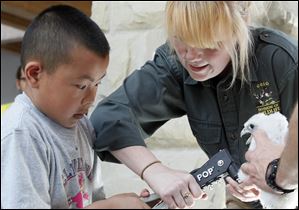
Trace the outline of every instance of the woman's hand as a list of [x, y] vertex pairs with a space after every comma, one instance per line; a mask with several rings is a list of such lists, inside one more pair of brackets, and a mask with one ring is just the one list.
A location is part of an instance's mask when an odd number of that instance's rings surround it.
[[155, 164], [146, 170], [144, 174], [144, 179], [149, 185], [161, 198], [168, 206], [170, 208], [181, 208], [192, 207], [194, 204], [194, 199], [207, 198], [207, 196], [201, 189], [194, 178], [187, 172], [180, 171], [171, 169], [161, 164]]
[[270, 162], [275, 159], [280, 157], [283, 150], [284, 146], [276, 143], [269, 139], [268, 135], [263, 131], [259, 129], [252, 133], [253, 138], [255, 139], [256, 145], [255, 150], [251, 151], [247, 151], [245, 154], [245, 158], [248, 162], [243, 163], [241, 166], [242, 171], [248, 175], [248, 179], [243, 181], [248, 184], [250, 183], [254, 184], [263, 190], [268, 192], [275, 193], [267, 184], [265, 178], [267, 167]]
[[226, 186], [230, 193], [234, 196], [240, 200], [244, 202], [249, 202], [258, 200], [261, 192], [259, 188], [258, 188], [254, 185], [253, 184], [249, 185], [244, 182], [240, 184], [234, 180], [230, 177], [227, 177], [226, 180], [227, 184]]

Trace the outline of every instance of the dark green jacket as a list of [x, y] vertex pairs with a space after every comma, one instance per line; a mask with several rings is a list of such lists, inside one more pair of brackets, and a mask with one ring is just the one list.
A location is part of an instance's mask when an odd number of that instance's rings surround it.
[[241, 89], [241, 83], [238, 78], [231, 89], [227, 89], [232, 78], [231, 73], [223, 74], [204, 82], [197, 82], [190, 77], [188, 73], [178, 61], [176, 55], [170, 52], [167, 43], [157, 49], [153, 60], [148, 62], [129, 76], [121, 87], [100, 103], [92, 114], [91, 119], [96, 131], [97, 139], [95, 143], [95, 148], [102, 160], [111, 160], [108, 150], [115, 150], [134, 145], [145, 145], [144, 139], [152, 134], [168, 120], [182, 116], [187, 115], [193, 133], [199, 144], [209, 157], [223, 148], [228, 148], [237, 165], [244, 162], [244, 154], [247, 149], [246, 140], [239, 138], [244, 123], [253, 115], [259, 112], [271, 113], [279, 111], [289, 118], [298, 96], [298, 47], [296, 42], [292, 41], [285, 35], [279, 32], [263, 28], [252, 30], [254, 41], [254, 54], [251, 58], [251, 73], [250, 84], [245, 84]]

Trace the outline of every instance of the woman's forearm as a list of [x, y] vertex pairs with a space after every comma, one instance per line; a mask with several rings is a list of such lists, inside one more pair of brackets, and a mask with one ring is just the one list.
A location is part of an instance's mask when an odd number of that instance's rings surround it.
[[120, 161], [128, 167], [138, 175], [140, 176], [143, 169], [149, 164], [157, 160], [158, 160], [151, 151], [146, 148], [147, 147], [139, 146], [131, 146], [118, 150], [110, 152]]
[[298, 187], [298, 104], [297, 104], [294, 110], [290, 120], [289, 127], [289, 137], [284, 150], [281, 157], [279, 166], [276, 178], [276, 183], [281, 187], [285, 189], [292, 189]]

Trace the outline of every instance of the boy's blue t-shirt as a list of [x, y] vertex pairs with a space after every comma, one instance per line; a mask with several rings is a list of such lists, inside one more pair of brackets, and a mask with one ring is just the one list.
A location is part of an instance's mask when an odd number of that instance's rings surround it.
[[88, 119], [85, 117], [80, 120], [74, 128], [68, 129], [63, 127], [52, 120], [45, 115], [36, 108], [27, 95], [24, 93], [17, 96], [14, 102], [1, 118], [1, 208], [82, 208], [97, 200], [104, 198], [103, 187], [98, 159], [93, 150], [92, 145], [95, 138], [94, 130]]

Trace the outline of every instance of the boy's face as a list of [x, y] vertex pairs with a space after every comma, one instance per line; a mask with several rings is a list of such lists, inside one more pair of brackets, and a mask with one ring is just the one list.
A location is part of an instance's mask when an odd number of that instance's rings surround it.
[[53, 73], [49, 74], [45, 71], [41, 71], [38, 83], [38, 88], [34, 91], [33, 100], [36, 106], [47, 116], [61, 125], [68, 128], [74, 127], [80, 118], [81, 119], [88, 111], [88, 110], [94, 101], [98, 85], [103, 77], [105, 76], [107, 67], [109, 62], [109, 55], [105, 58], [101, 58], [92, 52], [82, 47], [76, 47], [72, 53], [72, 60], [67, 64], [62, 64], [57, 67]]

